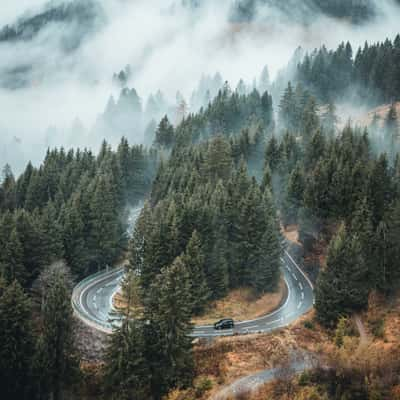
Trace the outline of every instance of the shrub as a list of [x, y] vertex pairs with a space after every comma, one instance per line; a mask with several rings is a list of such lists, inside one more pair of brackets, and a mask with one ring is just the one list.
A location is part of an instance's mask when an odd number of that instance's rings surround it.
[[310, 375], [308, 371], [303, 371], [299, 377], [298, 382], [298, 384], [301, 386], [307, 386], [310, 382]]
[[304, 322], [304, 326], [306, 329], [313, 330], [315, 329], [315, 326], [313, 321], [308, 320]]
[[378, 319], [370, 321], [371, 330], [373, 334], [375, 337], [383, 339], [385, 334], [385, 320], [382, 318], [378, 318]]
[[203, 378], [196, 384], [195, 389], [195, 393], [196, 397], [200, 398], [201, 397], [208, 391], [212, 389], [213, 385], [213, 382], [208, 378]]

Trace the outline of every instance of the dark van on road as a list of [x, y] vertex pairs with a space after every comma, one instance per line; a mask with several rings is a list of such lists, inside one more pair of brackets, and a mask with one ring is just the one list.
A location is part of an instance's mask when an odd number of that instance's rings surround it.
[[231, 329], [234, 328], [234, 323], [233, 319], [222, 319], [214, 324], [214, 328], [217, 330]]

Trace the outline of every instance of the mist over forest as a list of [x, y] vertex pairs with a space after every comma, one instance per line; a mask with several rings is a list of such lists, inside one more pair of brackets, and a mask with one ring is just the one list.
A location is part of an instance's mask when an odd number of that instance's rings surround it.
[[375, 42], [395, 38], [399, 14], [398, 2], [389, 0], [377, 2], [371, 0], [346, 2], [346, 7], [341, 7], [341, 2], [296, 1], [296, 8], [291, 2], [244, 0], [202, 1], [112, 0], [104, 3], [96, 0], [50, 1], [36, 0], [4, 5], [0, 21], [0, 99], [2, 111], [0, 122], [0, 160], [19, 172], [29, 159], [36, 163], [41, 160], [47, 147], [62, 146], [88, 146], [97, 148], [104, 138], [114, 145], [123, 134], [133, 143], [149, 143], [156, 122], [166, 113], [174, 120], [179, 118], [179, 108], [183, 99], [187, 107], [184, 112], [195, 112], [214, 96], [226, 81], [235, 89], [241, 79], [248, 89], [262, 87], [261, 74], [267, 64], [271, 82], [279, 78], [272, 91], [276, 104], [288, 79], [292, 79], [293, 67], [308, 52], [323, 45], [333, 50], [343, 41], [351, 41], [354, 51], [366, 41]]
[[351, 400], [400, 400], [400, 0], [20, 0], [0, 5], [0, 385], [3, 400]]

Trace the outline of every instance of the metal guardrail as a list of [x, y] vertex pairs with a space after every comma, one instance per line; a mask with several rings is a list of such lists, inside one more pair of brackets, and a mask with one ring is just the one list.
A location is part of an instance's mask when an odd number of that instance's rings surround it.
[[[118, 268], [109, 269], [100, 271], [85, 278], [76, 285], [73, 290], [71, 299], [71, 303], [74, 311], [79, 318], [85, 322], [97, 325], [94, 327], [98, 328], [99, 326], [104, 328], [108, 332], [112, 331], [113, 326], [111, 322], [105, 322], [94, 317], [87, 313], [81, 306], [80, 301], [80, 297], [82, 292], [88, 284], [90, 284], [93, 280], [104, 277], [105, 278], [112, 275], [123, 271], [124, 267], [116, 267]], [[131, 226], [134, 227], [137, 219], [139, 216], [144, 204], [144, 200], [141, 200], [132, 210], [130, 218], [131, 222]]]
[[[85, 278], [76, 285], [73, 290], [71, 300], [72, 306], [75, 313], [80, 319], [89, 325], [110, 334], [114, 327], [113, 321], [111, 318], [106, 322], [91, 315], [83, 308], [80, 301], [82, 293], [92, 282], [100, 280], [123, 272], [124, 266], [111, 269], [103, 270], [93, 274]], [[289, 257], [290, 260], [304, 277], [313, 291], [313, 286], [307, 275], [302, 270], [298, 264], [294, 260], [287, 250], [285, 250], [285, 254]], [[114, 322], [118, 320], [119, 319], [115, 319]]]
[[80, 297], [83, 291], [87, 285], [99, 278], [105, 278], [112, 275], [119, 273], [123, 271], [123, 266], [118, 268], [110, 269], [100, 271], [89, 276], [85, 278], [76, 285], [73, 290], [71, 299], [71, 303], [74, 311], [79, 318], [87, 322], [90, 322], [107, 330], [107, 332], [111, 331], [113, 327], [110, 322], [105, 322], [94, 317], [88, 313], [81, 306], [80, 301]]

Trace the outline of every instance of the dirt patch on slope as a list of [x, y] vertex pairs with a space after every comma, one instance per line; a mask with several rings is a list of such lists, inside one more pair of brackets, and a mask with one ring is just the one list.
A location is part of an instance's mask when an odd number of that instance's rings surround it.
[[278, 288], [275, 292], [269, 293], [257, 298], [251, 288], [240, 288], [232, 291], [224, 298], [210, 304], [205, 313], [201, 316], [193, 318], [194, 325], [202, 325], [211, 324], [222, 318], [232, 318], [236, 321], [242, 321], [261, 317], [277, 309], [283, 303], [287, 293], [286, 283], [281, 278]]

